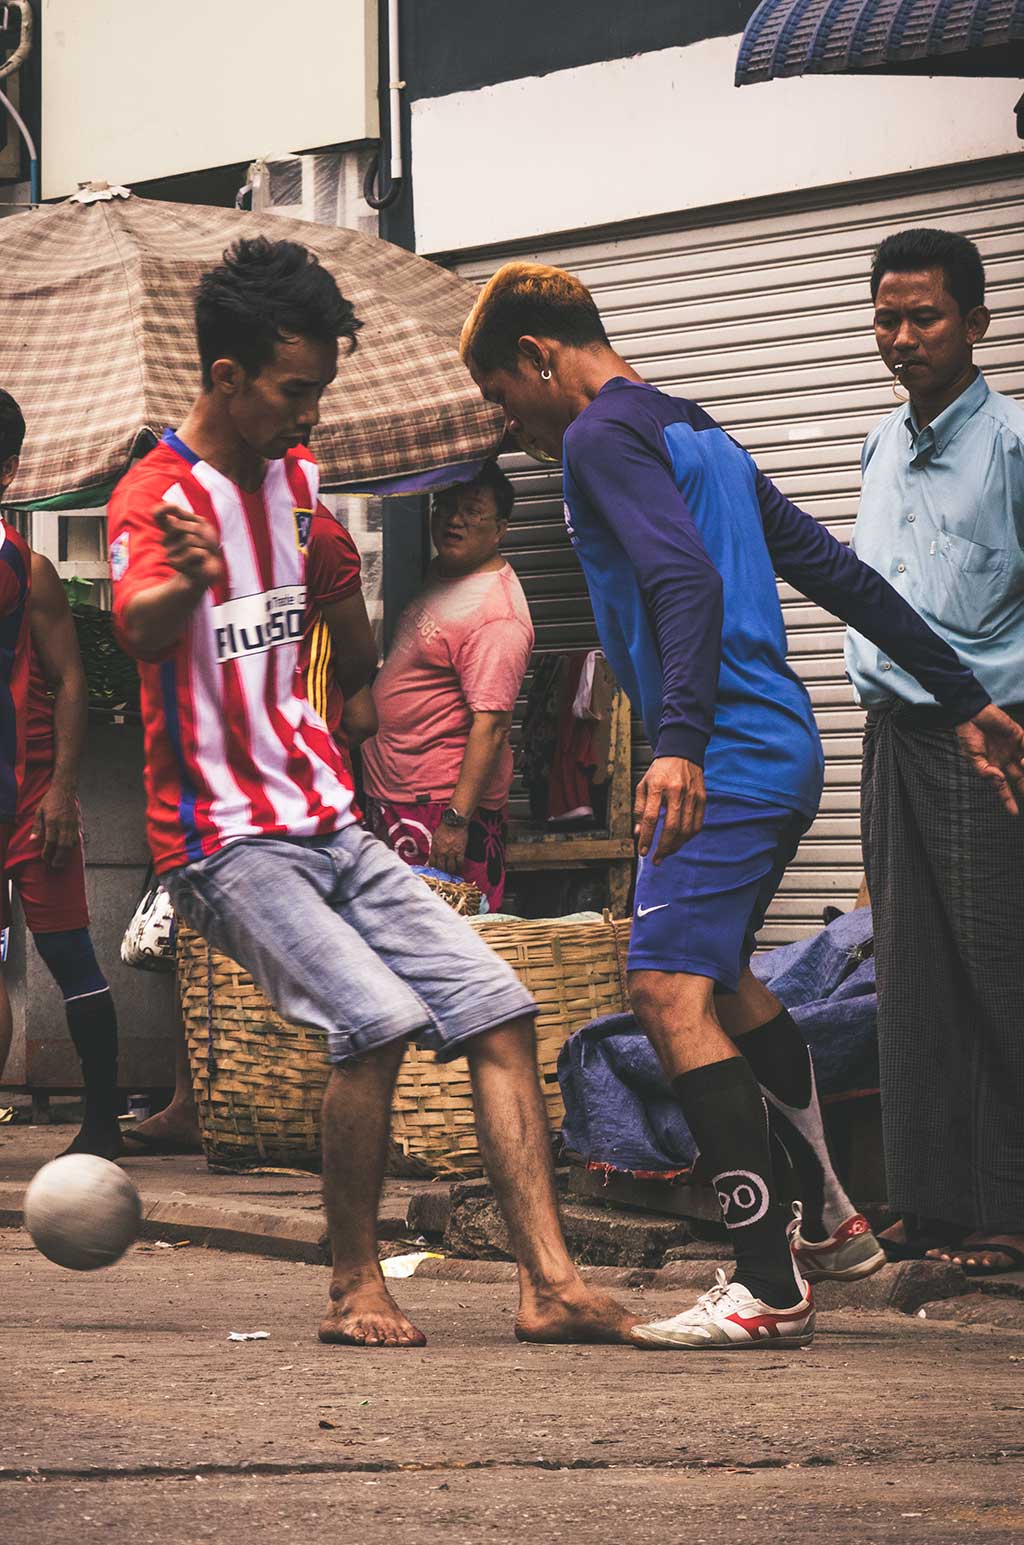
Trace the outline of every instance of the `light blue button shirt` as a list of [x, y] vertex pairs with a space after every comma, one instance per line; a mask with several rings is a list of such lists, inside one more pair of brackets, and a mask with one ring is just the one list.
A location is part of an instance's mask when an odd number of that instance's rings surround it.
[[[885, 577], [973, 672], [997, 704], [1024, 703], [1024, 407], [1012, 398], [991, 391], [980, 372], [970, 386], [929, 425], [918, 430], [909, 403], [892, 412], [869, 434], [862, 453], [862, 492], [852, 543], [859, 557]], [[869, 707], [893, 695], [912, 703], [931, 704], [935, 699], [868, 640], [850, 628], [845, 647], [847, 668], [859, 700]]]

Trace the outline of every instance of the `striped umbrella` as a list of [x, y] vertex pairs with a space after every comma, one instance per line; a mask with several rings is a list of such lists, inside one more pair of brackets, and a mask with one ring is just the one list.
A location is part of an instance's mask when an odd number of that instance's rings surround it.
[[71, 200], [0, 221], [0, 386], [14, 394], [24, 412], [29, 429], [16, 489], [20, 508], [100, 505], [139, 447], [182, 420], [200, 386], [192, 304], [197, 281], [234, 239], [259, 233], [303, 243], [332, 272], [363, 323], [357, 350], [341, 367], [321, 406], [322, 419], [311, 441], [325, 488], [402, 491], [456, 478], [497, 451], [503, 432], [502, 414], [484, 402], [457, 354], [459, 331], [476, 293], [471, 285], [403, 249], [354, 231], [273, 216], [149, 200], [101, 185]]

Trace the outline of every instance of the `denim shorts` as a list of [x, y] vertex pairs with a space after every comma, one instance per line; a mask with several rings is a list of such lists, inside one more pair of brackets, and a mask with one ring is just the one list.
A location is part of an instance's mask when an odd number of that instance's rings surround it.
[[[702, 829], [696, 836], [659, 865], [642, 860], [636, 879], [634, 916], [626, 968], [698, 975], [711, 978], [720, 990], [733, 993], [752, 954], [765, 914], [808, 826], [808, 818], [787, 808], [737, 796], [709, 792]], [[654, 853], [661, 828], [659, 821], [650, 850]]]
[[161, 876], [176, 910], [188, 924], [250, 973], [283, 1018], [326, 1031], [330, 1061], [341, 1064], [391, 1042], [409, 1038], [446, 1060], [463, 1054], [468, 1039], [514, 1019], [537, 1014], [536, 1004], [509, 966], [385, 845], [354, 824], [325, 837], [239, 839], [210, 856]]

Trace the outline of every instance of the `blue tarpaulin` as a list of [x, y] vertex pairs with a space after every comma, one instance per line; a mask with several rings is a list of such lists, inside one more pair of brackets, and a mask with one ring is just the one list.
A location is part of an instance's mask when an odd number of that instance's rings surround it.
[[[602, 1017], [581, 1028], [566, 1042], [559, 1057], [558, 1074], [566, 1109], [563, 1136], [567, 1146], [593, 1164], [641, 1174], [689, 1169], [697, 1150], [653, 1049], [630, 1013]], [[821, 1096], [844, 1096], [878, 1089], [875, 982], [870, 908], [842, 915], [814, 937], [756, 956], [751, 967], [789, 1009], [809, 1043]]]

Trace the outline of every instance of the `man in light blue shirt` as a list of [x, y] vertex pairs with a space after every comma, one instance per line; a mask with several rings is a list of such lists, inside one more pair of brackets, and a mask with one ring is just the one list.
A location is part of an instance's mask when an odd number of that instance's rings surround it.
[[[845, 657], [858, 698], [869, 710], [864, 749], [863, 826], [865, 862], [875, 919], [883, 1121], [890, 1202], [903, 1219], [882, 1242], [894, 1257], [938, 1255], [981, 1275], [1024, 1265], [1024, 826], [1012, 784], [996, 782], [1005, 810], [966, 765], [979, 756], [921, 684], [868, 639], [850, 629]], [[887, 579], [970, 668], [994, 701], [1020, 722], [1024, 717], [1024, 406], [992, 390], [973, 362], [973, 351], [988, 329], [983, 267], [976, 247], [963, 236], [938, 230], [909, 230], [888, 238], [877, 251], [870, 281], [879, 354], [910, 399], [874, 428], [864, 446], [862, 497], [853, 539], [857, 555]]]

